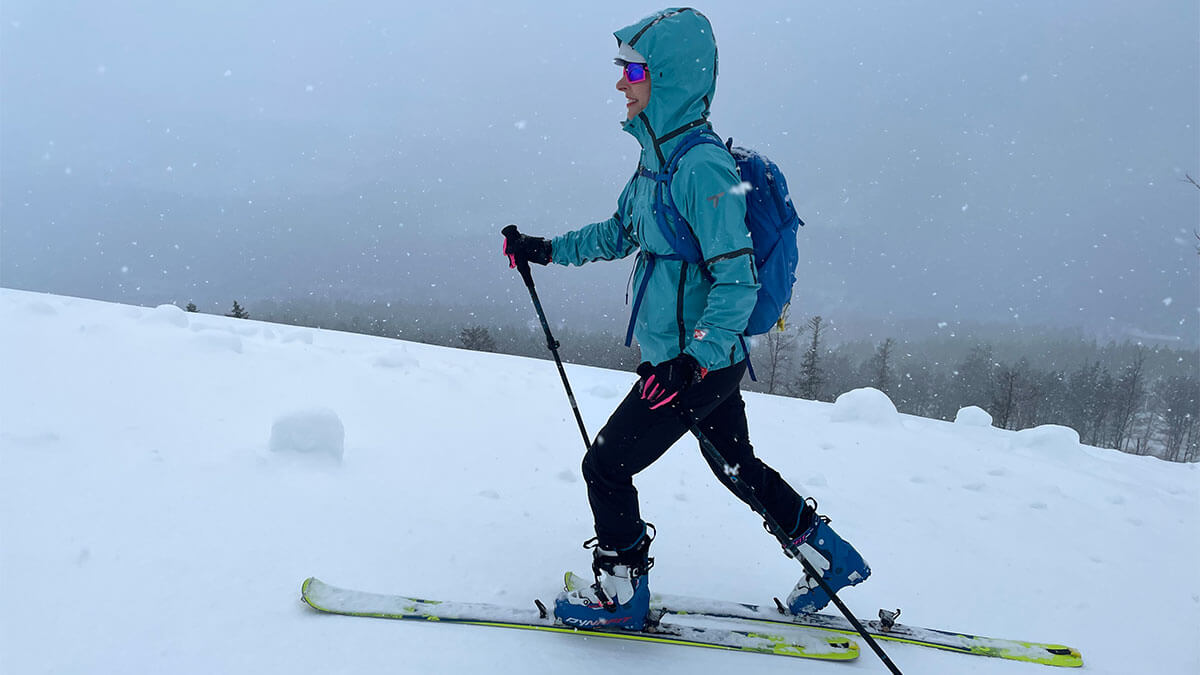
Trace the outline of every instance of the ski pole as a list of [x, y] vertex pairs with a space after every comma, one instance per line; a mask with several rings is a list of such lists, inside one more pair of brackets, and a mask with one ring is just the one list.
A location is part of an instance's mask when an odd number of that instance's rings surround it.
[[[895, 675], [902, 675], [900, 670], [814, 567], [799, 551], [780, 524], [766, 509], [758, 498], [752, 486], [741, 481], [735, 472], [727, 471], [727, 476], [753, 510], [763, 518], [770, 532], [782, 545], [786, 554], [799, 561], [808, 575], [816, 580], [818, 584], [890, 671]], [[719, 465], [731, 469], [721, 454], [700, 428], [696, 421], [686, 409], [681, 409], [681, 413], [691, 432], [698, 439], [705, 454]], [[644, 377], [646, 373], [639, 367], [639, 375]]]
[[[757, 497], [753, 487], [739, 480], [735, 472], [728, 472], [729, 479], [739, 490], [754, 511], [764, 518], [769, 530], [782, 545], [787, 555], [799, 561], [808, 575], [813, 578], [889, 670], [893, 675], [902, 675], [902, 673], [882, 648], [823, 578], [813, 565], [799, 552], [778, 522], [767, 511]], [[691, 431], [698, 439], [706, 454], [721, 465], [730, 468], [719, 452], [686, 411], [684, 411], [685, 419], [690, 425]]]
[[[514, 256], [517, 268], [529, 292], [547, 340], [547, 346], [553, 356], [562, 380], [567, 396], [580, 430], [586, 448], [590, 452], [591, 444], [582, 417], [558, 352], [559, 342], [554, 339], [545, 314], [536, 291], [528, 260], [520, 256]], [[501, 232], [508, 240], [520, 234], [516, 225], [508, 225]]]

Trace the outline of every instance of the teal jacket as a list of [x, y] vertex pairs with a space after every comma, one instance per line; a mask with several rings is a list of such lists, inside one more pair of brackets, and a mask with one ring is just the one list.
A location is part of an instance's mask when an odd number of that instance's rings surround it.
[[[747, 357], [741, 336], [755, 304], [759, 287], [753, 259], [753, 248], [745, 222], [746, 203], [732, 155], [714, 144], [702, 144], [686, 152], [671, 183], [671, 194], [686, 223], [671, 223], [672, 227], [691, 227], [700, 245], [705, 264], [658, 259], [650, 276], [634, 330], [645, 360], [657, 364], [687, 352], [702, 366], [712, 371], [739, 363]], [[690, 9], [666, 9], [614, 33], [619, 42], [628, 43], [646, 58], [651, 74], [651, 94], [646, 110], [622, 126], [641, 143], [640, 165], [658, 173], [687, 131], [706, 124], [716, 85], [717, 51], [710, 23], [702, 14]], [[654, 180], [634, 174], [619, 196], [617, 210], [612, 217], [552, 239], [553, 262], [566, 266], [627, 257], [640, 249], [642, 254], [665, 256], [676, 253], [656, 224], [654, 213]], [[645, 255], [638, 256], [633, 287], [639, 289], [648, 268]]]

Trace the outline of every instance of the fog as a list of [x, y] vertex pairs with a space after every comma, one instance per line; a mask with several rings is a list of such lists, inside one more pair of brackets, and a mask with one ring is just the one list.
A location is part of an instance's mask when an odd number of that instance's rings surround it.
[[[638, 143], [620, 129], [625, 100], [617, 91], [613, 32], [660, 7], [645, 3], [506, 3], [148, 2], [67, 3], [6, 0], [0, 7], [0, 286], [146, 304], [195, 302], [205, 311], [225, 311], [233, 301], [318, 297], [456, 304], [485, 317], [531, 315], [526, 291], [499, 253], [501, 226], [549, 236], [608, 217], [636, 163]], [[717, 133], [766, 153], [784, 169], [803, 220], [796, 304], [801, 314], [941, 327], [988, 320], [1020, 330], [1051, 324], [1107, 338], [1163, 341], [1193, 348], [1200, 340], [1199, 192], [1184, 176], [1200, 177], [1200, 11], [1195, 1], [1151, 2], [715, 2], [699, 7], [712, 21], [721, 54], [712, 120]], [[554, 315], [623, 331], [630, 259], [613, 263], [534, 270], [543, 301]]]

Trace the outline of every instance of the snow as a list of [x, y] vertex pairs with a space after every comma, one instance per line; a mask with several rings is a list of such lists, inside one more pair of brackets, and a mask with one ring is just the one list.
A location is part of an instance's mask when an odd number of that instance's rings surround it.
[[991, 427], [993, 420], [990, 414], [978, 406], [968, 406], [959, 410], [955, 418], [955, 423], [966, 426], [981, 427]]
[[[193, 673], [466, 672], [828, 673], [885, 672], [869, 649], [852, 665], [471, 627], [319, 616], [298, 602], [300, 582], [310, 574], [352, 589], [528, 607], [533, 597], [552, 598], [564, 569], [587, 572], [591, 520], [579, 471], [582, 443], [553, 363], [326, 331], [0, 289], [0, 673]], [[807, 493], [872, 563], [873, 577], [843, 597], [860, 615], [899, 606], [910, 623], [1018, 639], [1061, 642], [1081, 649], [1089, 673], [1200, 673], [1200, 474], [1196, 468], [1082, 445], [1070, 429], [1046, 427], [1014, 433], [987, 427], [973, 410], [949, 424], [899, 414], [879, 391], [859, 389], [830, 404], [747, 393], [752, 437], [759, 455]], [[799, 573], [749, 511], [716, 483], [693, 442], [686, 439], [637, 479], [645, 514], [658, 528], [652, 584], [661, 592], [763, 603], [788, 592]], [[884, 643], [905, 673], [1050, 673], [1043, 667]], [[634, 378], [633, 374], [567, 365], [588, 429], [594, 434]]]
[[900, 419], [896, 407], [884, 392], [871, 388], [860, 388], [840, 395], [835, 401], [830, 417], [831, 422], [887, 427], [899, 424]]
[[182, 328], [187, 328], [189, 325], [187, 314], [184, 310], [174, 305], [167, 304], [159, 306], [148, 312], [142, 320], [147, 323], [153, 323], [164, 324]]
[[313, 408], [290, 413], [277, 418], [271, 428], [269, 447], [272, 452], [320, 456], [326, 457], [340, 463], [344, 455], [345, 432], [343, 423], [335, 411], [324, 408]]

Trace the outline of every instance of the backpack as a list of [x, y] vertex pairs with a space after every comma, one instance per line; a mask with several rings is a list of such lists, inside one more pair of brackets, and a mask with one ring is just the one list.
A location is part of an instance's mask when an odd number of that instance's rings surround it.
[[[803, 225], [793, 206], [784, 176], [775, 163], [760, 153], [732, 145], [732, 137], [725, 144], [706, 126], [695, 131], [681, 141], [672, 153], [661, 173], [653, 173], [641, 166], [637, 174], [655, 180], [655, 206], [656, 220], [661, 232], [675, 251], [675, 255], [649, 257], [646, 274], [647, 279], [656, 257], [703, 265], [703, 258], [700, 247], [690, 227], [675, 206], [670, 190], [670, 182], [683, 155], [698, 144], [709, 143], [726, 148], [734, 157], [742, 183], [733, 189], [746, 189], [747, 208], [745, 222], [753, 243], [755, 265], [760, 286], [756, 303], [744, 332], [745, 336], [764, 334], [777, 325], [782, 329], [786, 311], [790, 303], [798, 259], [797, 235], [799, 226]], [[640, 292], [634, 304], [626, 345], [631, 344], [632, 330], [641, 299]], [[686, 225], [673, 231], [667, 220], [666, 213], [672, 214], [674, 223]]]

